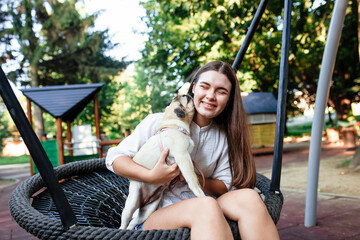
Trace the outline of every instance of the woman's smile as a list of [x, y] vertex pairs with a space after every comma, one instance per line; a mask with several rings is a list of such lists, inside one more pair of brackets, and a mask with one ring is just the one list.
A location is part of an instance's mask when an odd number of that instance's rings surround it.
[[206, 109], [207, 109], [211, 110], [216, 108], [216, 105], [212, 104], [202, 101], [202, 103]]

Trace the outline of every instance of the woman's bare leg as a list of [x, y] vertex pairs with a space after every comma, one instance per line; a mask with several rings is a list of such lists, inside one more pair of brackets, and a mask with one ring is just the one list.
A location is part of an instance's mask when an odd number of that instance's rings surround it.
[[224, 240], [233, 239], [232, 233], [230, 228], [219, 205], [216, 200], [210, 197], [200, 197], [182, 201], [156, 211], [147, 219], [143, 226], [143, 230], [160, 229], [173, 229], [186, 227], [191, 229], [191, 238], [196, 240], [203, 239], [209, 240], [214, 239]]
[[265, 205], [257, 192], [251, 189], [241, 189], [226, 193], [221, 196], [217, 200], [224, 213], [227, 218], [238, 222], [239, 231], [242, 239], [246, 240], [251, 239], [279, 239], [279, 236], [276, 227], [271, 218], [267, 210]]

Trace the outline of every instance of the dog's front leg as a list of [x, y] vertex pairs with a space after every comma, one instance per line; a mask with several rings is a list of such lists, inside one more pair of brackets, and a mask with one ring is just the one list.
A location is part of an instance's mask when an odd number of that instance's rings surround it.
[[190, 154], [187, 153], [187, 150], [186, 152], [182, 151], [183, 152], [177, 152], [173, 153], [174, 155], [175, 160], [178, 165], [181, 172], [187, 183], [189, 187], [197, 197], [204, 196], [206, 196], [205, 195], [199, 183], [198, 177], [195, 173], [194, 166], [191, 159]]
[[133, 229], [138, 225], [146, 221], [149, 216], [154, 212], [155, 212], [158, 207], [160, 202], [162, 198], [162, 196], [150, 203], [141, 208], [140, 209], [138, 218], [132, 220], [129, 225], [127, 229], [131, 230], [132, 229]]
[[122, 212], [120, 229], [126, 229], [136, 209], [139, 208], [140, 204], [140, 191], [141, 183], [136, 181], [130, 181], [129, 189], [129, 193], [125, 203], [125, 206]]

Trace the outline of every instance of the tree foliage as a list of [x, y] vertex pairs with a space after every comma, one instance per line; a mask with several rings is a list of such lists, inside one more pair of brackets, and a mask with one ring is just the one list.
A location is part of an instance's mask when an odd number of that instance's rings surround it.
[[357, 49], [360, 39], [357, 38], [358, 34], [358, 30], [356, 27], [360, 20], [357, 15], [360, 8], [355, 0], [349, 2], [344, 23], [338, 52], [333, 77], [333, 83], [330, 92], [330, 100], [335, 109], [338, 114], [339, 119], [346, 120], [351, 110], [351, 102], [355, 101], [360, 102], [360, 74], [359, 49]]
[[[138, 63], [138, 74], [141, 78], [136, 81], [144, 81], [150, 88], [150, 95], [153, 100], [149, 103], [153, 111], [158, 111], [164, 107], [164, 102], [168, 101], [191, 73], [202, 64], [211, 60], [219, 59], [231, 63], [235, 57], [258, 5], [250, 1], [165, 1], [150, 0], [141, 3], [146, 10], [146, 23], [150, 30], [148, 40], [142, 53], [142, 58]], [[271, 54], [277, 55], [279, 48], [264, 44], [268, 41], [268, 36], [262, 32], [274, 34], [277, 39], [280, 35], [276, 28], [276, 20], [268, 11], [260, 25], [259, 31], [255, 36], [255, 43], [260, 41], [261, 45], [253, 46], [251, 54], [247, 56], [240, 70], [241, 74], [253, 80], [253, 84], [244, 84], [248, 91], [257, 89], [261, 86], [269, 84], [264, 80], [264, 76], [256, 73], [260, 67], [269, 66], [271, 62], [261, 65], [264, 48], [270, 50]], [[274, 74], [273, 70], [266, 73]], [[277, 8], [270, 11], [278, 11]], [[265, 79], [271, 79], [269, 75]], [[271, 58], [276, 62], [278, 59]], [[241, 79], [243, 83], [246, 79]]]
[[[19, 47], [19, 68], [8, 75], [11, 80], [19, 82], [24, 86], [29, 85], [33, 87], [41, 86], [88, 83], [96, 83], [101, 82], [106, 83], [99, 95], [100, 113], [103, 117], [111, 114], [110, 107], [114, 101], [113, 93], [119, 91], [121, 86], [113, 81], [114, 76], [120, 73], [129, 63], [123, 59], [119, 61], [107, 56], [106, 52], [116, 47], [109, 39], [108, 31], [94, 31], [93, 28], [97, 15], [91, 15], [81, 16], [76, 6], [77, 0], [58, 1], [38, 0], [21, 0], [17, 1], [9, 1], [7, 6], [12, 17], [13, 27], [13, 33], [12, 37], [18, 41]], [[93, 110], [92, 106], [88, 106], [80, 115], [77, 119], [78, 123], [88, 122], [93, 121]]]
[[3, 145], [3, 140], [11, 135], [8, 129], [9, 125], [9, 123], [7, 119], [5, 117], [5, 109], [2, 101], [0, 101], [0, 152], [2, 151]]
[[[292, 16], [293, 21], [291, 37], [291, 53], [289, 67], [289, 91], [300, 90], [302, 93], [302, 98], [307, 100], [309, 104], [314, 103], [316, 95], [317, 85], [326, 38], [328, 32], [334, 6], [334, 1], [327, 1], [322, 5], [316, 8], [312, 9], [313, 6], [307, 2], [300, 1], [295, 4], [294, 9], [295, 15]], [[357, 48], [357, 29], [353, 26], [356, 26], [358, 21], [357, 12], [357, 4], [355, 0], [350, 1], [346, 13], [346, 17], [344, 23], [333, 75], [329, 98], [329, 104], [336, 109], [337, 114], [340, 119], [346, 120], [350, 109], [350, 103], [353, 101], [359, 101], [359, 87], [360, 67], [358, 53], [355, 49]]]
[[[140, 84], [147, 84], [151, 90], [150, 96], [158, 96], [159, 89], [170, 92], [167, 96], [168, 100], [174, 93], [177, 87], [200, 65], [211, 60], [220, 59], [232, 63], [243, 41], [260, 1], [236, 0], [199, 1], [159, 0], [149, 0], [141, 3], [146, 10], [145, 21], [150, 30], [148, 40], [142, 53], [142, 59], [138, 63], [138, 73], [145, 82]], [[289, 115], [301, 113], [302, 109], [298, 109], [296, 92], [301, 92], [301, 98], [307, 100], [309, 104], [314, 103], [324, 47], [335, 1], [293, 0], [292, 5], [290, 49], [288, 81], [287, 108]], [[239, 80], [243, 91], [270, 91], [277, 97], [282, 35], [282, 29], [283, 1], [275, 0], [269, 3], [238, 72]], [[357, 4], [356, 0], [350, 0], [343, 31], [333, 78], [334, 82], [330, 92], [330, 102], [337, 111], [339, 116], [346, 112], [342, 108], [349, 109], [349, 105], [344, 105], [359, 98], [358, 90], [359, 66], [358, 51], [352, 51], [357, 45], [356, 26], [359, 21], [357, 15]], [[154, 105], [150, 103], [150, 109], [157, 109]]]
[[11, 57], [11, 51], [9, 50], [10, 46], [11, 39], [10, 36], [11, 32], [11, 28], [8, 23], [9, 23], [9, 14], [6, 10], [5, 12], [6, 7], [4, 3], [0, 1], [0, 42], [1, 46], [0, 59], [0, 64], [4, 63], [7, 59]]

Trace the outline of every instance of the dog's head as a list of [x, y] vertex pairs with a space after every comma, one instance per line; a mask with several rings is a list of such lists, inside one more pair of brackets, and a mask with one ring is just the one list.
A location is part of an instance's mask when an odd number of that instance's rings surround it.
[[189, 124], [190, 124], [194, 116], [194, 112], [195, 112], [194, 106], [193, 99], [191, 95], [187, 94], [188, 95], [183, 95], [177, 96], [173, 99], [169, 106], [166, 108], [165, 113], [166, 118], [171, 119], [177, 118]]

